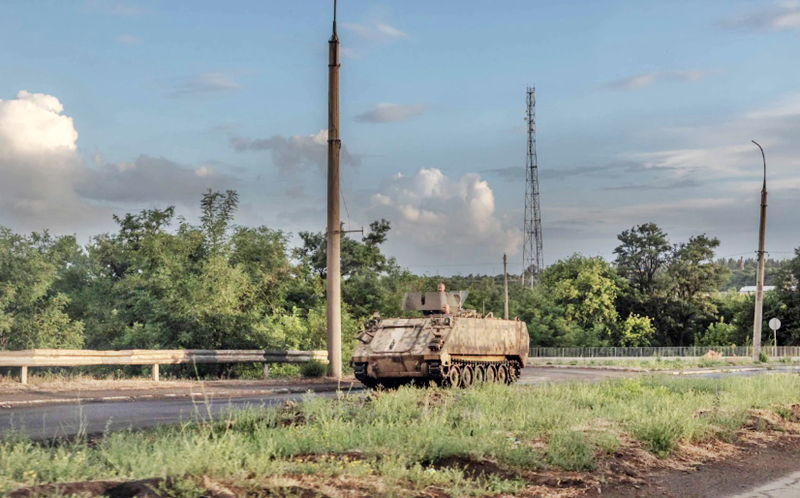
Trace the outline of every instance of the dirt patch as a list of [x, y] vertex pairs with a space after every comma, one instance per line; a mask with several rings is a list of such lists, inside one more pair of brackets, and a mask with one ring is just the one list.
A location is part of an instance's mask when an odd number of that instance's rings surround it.
[[179, 485], [179, 480], [156, 478], [126, 482], [108, 481], [92, 481], [33, 486], [16, 490], [8, 494], [8, 498], [44, 498], [70, 496], [90, 498], [100, 497], [113, 498], [164, 498], [173, 496], [176, 488], [185, 487], [187, 482], [194, 485], [204, 498], [235, 498], [239, 497], [262, 498], [330, 498], [330, 496], [318, 490], [298, 485], [279, 485], [273, 486], [253, 485], [245, 489], [224, 484], [205, 476], [196, 479], [181, 481], [183, 485]]
[[505, 470], [495, 463], [487, 460], [477, 460], [461, 456], [449, 456], [436, 459], [430, 463], [431, 467], [437, 470], [449, 468], [461, 470], [466, 478], [474, 480], [482, 480], [487, 479], [491, 476], [496, 476], [505, 480], [516, 480], [521, 478], [518, 474]]
[[640, 498], [656, 496], [667, 498], [710, 498], [737, 494], [797, 471], [800, 454], [800, 439], [795, 436], [784, 436], [775, 441], [770, 441], [765, 444], [748, 443], [738, 448], [735, 456], [697, 466], [696, 468], [683, 470], [671, 469], [638, 476], [635, 481], [615, 483], [601, 488], [601, 493], [594, 489], [586, 496], [601, 496], [605, 498]]

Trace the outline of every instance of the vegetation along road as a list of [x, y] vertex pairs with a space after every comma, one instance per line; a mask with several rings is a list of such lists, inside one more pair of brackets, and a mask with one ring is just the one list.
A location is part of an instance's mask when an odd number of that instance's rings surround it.
[[[207, 400], [200, 397], [177, 399], [140, 399], [128, 401], [111, 401], [68, 404], [48, 404], [0, 409], [0, 434], [22, 430], [31, 438], [37, 439], [84, 434], [94, 435], [106, 432], [131, 428], [146, 428], [164, 424], [178, 423], [200, 418], [217, 417], [232, 410], [255, 406], [283, 404], [287, 401], [298, 402], [303, 396], [299, 394], [279, 393], [253, 395], [227, 396], [223, 394], [211, 395]], [[519, 383], [528, 384], [582, 380], [593, 380], [613, 378], [632, 374], [627, 372], [593, 369], [571, 369], [525, 368]], [[331, 397], [336, 394], [322, 391], [318, 396]]]

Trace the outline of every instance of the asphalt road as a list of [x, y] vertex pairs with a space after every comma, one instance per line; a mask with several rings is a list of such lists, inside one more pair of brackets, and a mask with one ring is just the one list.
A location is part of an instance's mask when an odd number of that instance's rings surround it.
[[727, 497], [730, 498], [797, 498], [800, 494], [800, 472], [797, 472], [767, 484], [737, 495]]
[[[276, 394], [265, 396], [222, 398], [200, 400], [187, 398], [154, 400], [140, 400], [116, 402], [98, 402], [83, 404], [42, 405], [30, 407], [5, 409], [0, 414], [0, 436], [15, 432], [23, 432], [35, 440], [78, 435], [76, 434], [96, 435], [118, 430], [150, 428], [160, 425], [173, 424], [195, 420], [207, 420], [210, 416], [217, 419], [227, 411], [245, 408], [284, 404], [287, 400], [298, 401], [302, 399], [301, 394]], [[334, 396], [336, 393], [319, 393], [318, 396]]]

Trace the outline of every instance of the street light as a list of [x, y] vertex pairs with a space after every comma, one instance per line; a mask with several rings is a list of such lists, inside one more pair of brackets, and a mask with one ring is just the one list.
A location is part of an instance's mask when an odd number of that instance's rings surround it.
[[756, 141], [752, 140], [753, 143], [758, 146], [761, 151], [764, 170], [764, 176], [761, 194], [760, 217], [759, 237], [757, 282], [753, 336], [753, 361], [757, 362], [760, 358], [761, 334], [762, 327], [763, 305], [764, 267], [765, 243], [765, 231], [767, 200], [766, 173], [766, 162], [763, 148]]

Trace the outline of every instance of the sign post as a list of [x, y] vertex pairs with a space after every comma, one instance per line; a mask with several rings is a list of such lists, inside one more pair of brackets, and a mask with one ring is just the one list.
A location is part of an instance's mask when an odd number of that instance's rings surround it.
[[777, 337], [776, 332], [781, 326], [781, 321], [777, 318], [771, 318], [768, 324], [771, 329], [772, 329], [774, 337], [774, 354], [773, 356], [777, 357]]

